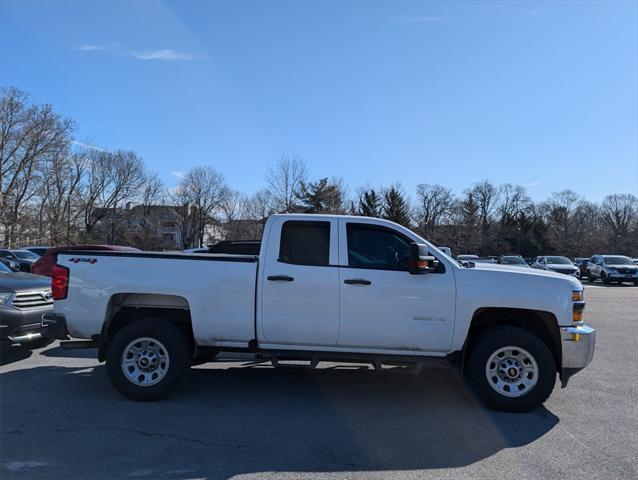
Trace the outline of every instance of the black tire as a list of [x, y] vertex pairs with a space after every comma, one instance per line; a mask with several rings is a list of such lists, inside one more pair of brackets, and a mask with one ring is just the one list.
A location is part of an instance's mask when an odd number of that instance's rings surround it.
[[196, 366], [204, 364], [213, 361], [215, 357], [219, 355], [220, 351], [219, 349], [211, 348], [200, 348], [196, 353], [191, 362], [191, 366]]
[[604, 284], [609, 284], [610, 282], [608, 277], [606, 273], [604, 272], [605, 271], [601, 272], [601, 279]]
[[[192, 351], [186, 334], [174, 323], [163, 319], [145, 318], [133, 322], [122, 327], [114, 336], [107, 347], [106, 356], [106, 365], [108, 377], [115, 388], [125, 397], [138, 401], [154, 401], [164, 398], [174, 391], [189, 369], [192, 361]], [[122, 359], [125, 350], [134, 340], [147, 337], [161, 343], [169, 359], [168, 366], [164, 377], [158, 383], [148, 386], [141, 386], [128, 379], [123, 370]]]
[[591, 272], [587, 271], [587, 276], [589, 284], [590, 283], [594, 283], [595, 281], [595, 280], [592, 275]]
[[634, 280], [634, 286], [638, 286], [638, 280]]
[[[534, 334], [521, 328], [509, 326], [497, 326], [483, 332], [474, 345], [469, 356], [467, 368], [467, 376], [470, 383], [480, 400], [490, 408], [501, 411], [516, 412], [525, 412], [542, 405], [550, 395], [555, 385], [556, 377], [556, 367], [553, 355], [547, 345]], [[490, 385], [486, 372], [487, 363], [491, 355], [501, 348], [511, 346], [526, 350], [533, 357], [538, 367], [538, 377], [536, 383], [528, 392], [517, 397], [509, 397], [500, 393]]]

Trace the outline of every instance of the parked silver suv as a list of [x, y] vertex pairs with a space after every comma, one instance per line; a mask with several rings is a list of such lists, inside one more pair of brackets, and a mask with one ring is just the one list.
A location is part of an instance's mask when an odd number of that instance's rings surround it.
[[42, 347], [52, 342], [41, 335], [43, 329], [41, 323], [42, 316], [47, 313], [51, 313], [53, 309], [53, 300], [51, 294], [51, 278], [20, 272], [13, 272], [1, 262], [0, 264], [0, 345], [16, 343], [30, 349]]
[[593, 255], [587, 265], [587, 269], [589, 281], [593, 282], [597, 279], [601, 279], [603, 283], [608, 284], [611, 282], [623, 283], [624, 282], [632, 282], [638, 287], [638, 266], [628, 257], [620, 255]]

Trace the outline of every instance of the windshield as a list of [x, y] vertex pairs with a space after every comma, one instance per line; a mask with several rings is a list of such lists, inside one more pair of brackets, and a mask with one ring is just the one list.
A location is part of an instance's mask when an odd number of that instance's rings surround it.
[[40, 257], [32, 252], [24, 250], [20, 250], [19, 251], [15, 251], [11, 252], [14, 253], [16, 257], [17, 257], [21, 259], [31, 259], [36, 260]]
[[614, 256], [612, 257], [604, 257], [604, 260], [605, 264], [610, 265], [633, 265], [634, 263], [627, 257], [618, 256]]
[[505, 256], [501, 258], [501, 263], [503, 264], [518, 265], [527, 265], [523, 258], [516, 256]]
[[550, 264], [571, 265], [573, 265], [571, 261], [568, 258], [560, 256], [549, 256], [551, 257], [547, 257], [547, 263]]

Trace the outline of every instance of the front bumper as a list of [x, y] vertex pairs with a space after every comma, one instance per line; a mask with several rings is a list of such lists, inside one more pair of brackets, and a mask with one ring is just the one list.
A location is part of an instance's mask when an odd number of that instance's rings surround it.
[[562, 370], [561, 379], [563, 388], [566, 385], [570, 377], [590, 364], [593, 358], [595, 348], [596, 334], [595, 329], [585, 325], [560, 328], [561, 335], [562, 351]]
[[51, 312], [52, 307], [22, 310], [8, 306], [0, 306], [0, 341], [5, 342], [25, 344], [32, 341], [41, 340], [43, 328], [41, 324], [42, 315]]
[[42, 316], [41, 324], [42, 328], [42, 334], [45, 338], [62, 340], [66, 340], [69, 338], [67, 330], [65, 317], [61, 315], [53, 313], [49, 313]]
[[607, 274], [609, 279], [612, 280], [633, 281], [638, 280], [638, 273], [631, 273], [625, 274], [627, 273], [613, 272], [608, 272]]

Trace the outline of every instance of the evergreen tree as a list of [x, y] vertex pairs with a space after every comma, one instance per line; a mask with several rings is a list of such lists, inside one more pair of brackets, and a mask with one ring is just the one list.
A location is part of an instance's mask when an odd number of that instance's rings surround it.
[[391, 186], [384, 194], [384, 202], [382, 210], [382, 217], [386, 219], [407, 227], [410, 227], [410, 217], [408, 204], [402, 193], [397, 186]]
[[336, 182], [329, 182], [328, 178], [324, 177], [316, 182], [302, 182], [299, 195], [304, 213], [332, 213], [336, 214], [344, 212], [342, 187]]
[[382, 213], [383, 200], [379, 194], [373, 189], [362, 192], [359, 198], [357, 211], [357, 215], [372, 217], [381, 217]]

